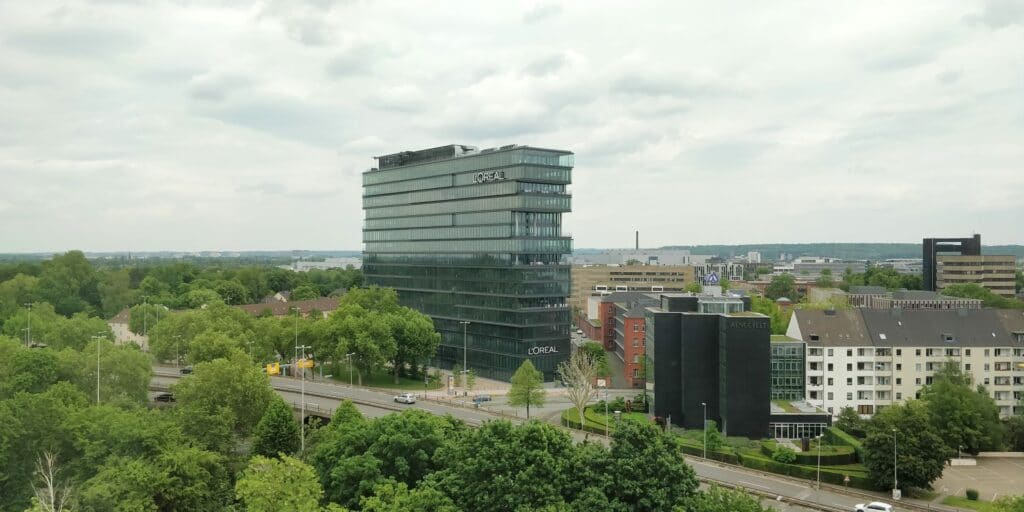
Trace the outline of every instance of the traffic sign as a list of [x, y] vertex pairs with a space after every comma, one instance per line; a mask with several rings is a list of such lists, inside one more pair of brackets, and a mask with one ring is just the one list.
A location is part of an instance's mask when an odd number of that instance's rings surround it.
[[311, 359], [300, 359], [296, 365], [300, 368], [313, 368], [314, 366], [314, 361]]
[[266, 370], [268, 375], [280, 375], [280, 363], [268, 363], [266, 366]]

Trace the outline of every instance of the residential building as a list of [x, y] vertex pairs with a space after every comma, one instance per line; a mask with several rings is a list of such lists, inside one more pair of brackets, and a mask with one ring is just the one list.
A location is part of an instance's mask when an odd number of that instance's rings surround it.
[[513, 145], [481, 150], [469, 146], [452, 145], [418, 151], [405, 151], [377, 157], [378, 167], [363, 173], [364, 240], [363, 267], [366, 284], [396, 288], [401, 303], [431, 316], [442, 340], [434, 362], [449, 367], [464, 360], [481, 376], [507, 380], [526, 358], [549, 380], [554, 378], [557, 365], [569, 356], [570, 309], [568, 305], [570, 270], [565, 258], [571, 251], [571, 238], [562, 234], [562, 214], [570, 211], [569, 185], [574, 156], [568, 151]]
[[1015, 298], [1015, 281], [1016, 261], [1014, 256], [1010, 255], [1003, 256], [995, 255], [938, 255], [937, 260], [935, 289], [941, 291], [951, 285], [974, 283], [980, 285], [998, 295], [1008, 298]]
[[922, 289], [929, 291], [938, 291], [937, 285], [938, 267], [938, 255], [941, 253], [977, 256], [981, 255], [981, 234], [976, 234], [969, 238], [924, 238], [922, 245], [923, 254], [922, 261]]
[[922, 387], [931, 383], [931, 376], [948, 361], [956, 363], [979, 384], [985, 386], [1004, 417], [1020, 412], [1020, 399], [1024, 389], [1024, 314], [1018, 310], [967, 309], [955, 310], [944, 309], [888, 310], [860, 308], [844, 310], [795, 310], [786, 335], [806, 342], [807, 401], [821, 405], [834, 415], [843, 407], [853, 407], [860, 415], [868, 416], [889, 405], [918, 397]]
[[232, 306], [244, 311], [253, 316], [269, 316], [282, 317], [295, 315], [296, 309], [304, 318], [312, 313], [326, 318], [328, 314], [336, 310], [339, 304], [339, 297], [328, 297], [316, 299], [284, 302], [280, 301], [266, 302]]
[[572, 270], [572, 290], [569, 303], [577, 310], [586, 306], [587, 298], [594, 293], [608, 293], [620, 291], [638, 291], [658, 293], [658, 292], [683, 291], [687, 284], [694, 282], [694, 267], [689, 265], [573, 265]]
[[804, 400], [806, 396], [805, 377], [806, 345], [803, 341], [783, 335], [771, 335], [771, 400], [797, 401]]

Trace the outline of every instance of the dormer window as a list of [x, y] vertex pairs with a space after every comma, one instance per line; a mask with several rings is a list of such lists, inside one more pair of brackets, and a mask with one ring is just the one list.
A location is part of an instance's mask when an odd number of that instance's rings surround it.
[[815, 334], [810, 334], [810, 340], [813, 341], [819, 341], [820, 339], [819, 335]]

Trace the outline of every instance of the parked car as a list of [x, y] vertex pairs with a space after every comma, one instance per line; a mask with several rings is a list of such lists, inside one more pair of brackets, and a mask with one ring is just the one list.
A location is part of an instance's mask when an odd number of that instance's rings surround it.
[[180, 373], [184, 375], [193, 373], [193, 370], [191, 366], [187, 366], [180, 369]]
[[866, 504], [859, 504], [855, 505], [855, 512], [894, 512], [895, 508], [891, 505], [881, 502], [873, 502]]
[[156, 402], [166, 402], [168, 403], [175, 402], [175, 398], [174, 398], [172, 393], [162, 393], [155, 396], [153, 400]]
[[484, 394], [482, 395], [477, 395], [473, 397], [472, 402], [477, 403], [488, 402], [492, 400], [492, 396]]
[[394, 401], [399, 403], [412, 404], [416, 403], [416, 397], [411, 393], [403, 393], [394, 397]]

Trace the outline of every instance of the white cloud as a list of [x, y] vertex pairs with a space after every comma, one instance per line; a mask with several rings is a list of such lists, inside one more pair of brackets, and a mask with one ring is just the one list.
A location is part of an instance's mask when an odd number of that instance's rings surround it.
[[1024, 152], [1024, 78], [1020, 75], [1024, 12], [1017, 1], [976, 4], [923, 2], [871, 5], [758, 3], [727, 8], [714, 4], [516, 1], [502, 4], [454, 3], [437, 9], [413, 8], [399, 2], [320, 1], [166, 2], [70, 2], [56, 9], [37, 3], [0, 3], [0, 252], [41, 250], [361, 248], [361, 175], [379, 154], [456, 143], [485, 147], [514, 143], [566, 148], [577, 152], [572, 214], [565, 219], [578, 247], [627, 245], [635, 228], [648, 245], [761, 241], [914, 241], [925, 235], [980, 231], [987, 242], [1019, 242]]

